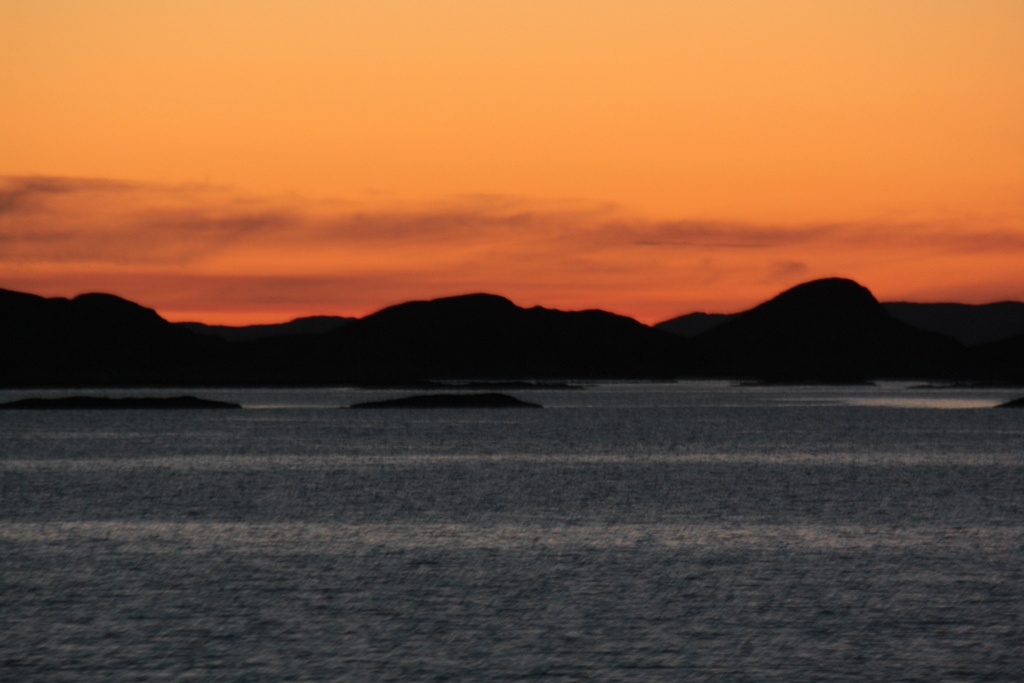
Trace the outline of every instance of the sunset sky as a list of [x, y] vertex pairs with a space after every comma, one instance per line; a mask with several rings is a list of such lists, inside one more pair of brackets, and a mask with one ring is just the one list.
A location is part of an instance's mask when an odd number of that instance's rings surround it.
[[279, 321], [310, 314], [362, 315], [400, 301], [480, 291], [502, 294], [521, 305], [613, 310], [651, 323], [694, 310], [730, 312], [751, 306], [799, 282], [825, 276], [851, 276], [884, 300], [983, 302], [1024, 298], [1024, 3], [1020, 0], [728, 0], [430, 0], [0, 0], [0, 287], [58, 297], [105, 290], [154, 308], [169, 319], [235, 324]]

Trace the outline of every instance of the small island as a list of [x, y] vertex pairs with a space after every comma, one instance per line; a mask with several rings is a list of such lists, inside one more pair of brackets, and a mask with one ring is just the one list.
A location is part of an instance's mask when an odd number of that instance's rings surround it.
[[1024, 408], [1024, 397], [1016, 399], [994, 406], [997, 408], [1016, 408], [1020, 409]]
[[84, 409], [88, 410], [99, 409], [105, 410], [142, 409], [241, 409], [239, 404], [187, 396], [171, 397], [134, 397], [114, 398], [98, 396], [74, 396], [58, 398], [27, 398], [11, 402], [0, 404], [0, 409], [15, 410], [61, 410]]
[[439, 394], [417, 395], [394, 399], [353, 404], [348, 407], [361, 409], [386, 408], [542, 408], [539, 404], [524, 401], [509, 395], [497, 393], [478, 393], [472, 394], [462, 393], [460, 394]]

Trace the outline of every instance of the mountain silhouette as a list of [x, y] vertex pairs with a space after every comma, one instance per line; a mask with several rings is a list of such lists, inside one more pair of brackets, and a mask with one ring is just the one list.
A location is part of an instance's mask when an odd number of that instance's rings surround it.
[[247, 341], [269, 337], [303, 334], [318, 334], [334, 330], [354, 320], [350, 318], [335, 316], [310, 316], [295, 319], [284, 323], [241, 326], [209, 325], [197, 322], [179, 322], [174, 324], [195, 333], [219, 337], [227, 341]]
[[963, 347], [954, 340], [936, 333], [919, 330], [893, 318], [866, 288], [849, 279], [831, 278], [802, 284], [695, 337], [703, 372], [714, 375], [753, 377], [769, 380], [852, 381], [882, 377], [945, 377], [958, 375], [963, 353]]
[[1009, 301], [977, 305], [950, 303], [938, 303], [930, 304], [899, 302], [883, 303], [884, 308], [895, 318], [920, 329], [938, 332], [954, 338], [967, 346], [983, 344], [1024, 334], [1024, 303]]
[[[885, 302], [880, 305], [894, 318], [922, 330], [940, 333], [955, 339], [965, 346], [984, 344], [1024, 334], [1024, 303], [1008, 301], [988, 304]], [[686, 337], [693, 337], [720, 325], [740, 314], [727, 314], [696, 312], [674, 318], [655, 324], [655, 328]]]
[[694, 312], [655, 324], [654, 328], [675, 334], [684, 337], [693, 337], [714, 328], [735, 317], [738, 314], [726, 314]]
[[281, 381], [291, 377], [303, 382], [397, 382], [442, 378], [666, 378], [681, 375], [689, 368], [690, 344], [684, 339], [650, 328], [630, 318], [597, 310], [567, 312], [537, 307], [525, 309], [502, 297], [486, 294], [473, 294], [434, 300], [411, 302], [390, 307], [326, 334], [302, 340], [284, 337], [264, 339], [248, 343], [244, 358], [252, 365], [266, 367], [282, 359], [277, 368]]
[[224, 347], [223, 340], [201, 337], [169, 323], [152, 310], [110, 294], [84, 294], [73, 299], [44, 297], [0, 289], [0, 384], [7, 386], [84, 386], [192, 383], [200, 381], [215, 367]]
[[207, 328], [201, 334], [168, 322], [152, 310], [108, 294], [87, 294], [68, 300], [0, 290], [0, 386], [181, 386], [330, 385], [337, 384], [429, 386], [428, 380], [669, 379], [683, 377], [755, 378], [772, 381], [854, 381], [872, 378], [916, 378], [1004, 382], [1024, 380], [1024, 335], [966, 349], [954, 339], [910, 326], [892, 317], [867, 289], [848, 279], [827, 279], [802, 284], [690, 338], [642, 325], [633, 319], [598, 310], [568, 312], [539, 307], [523, 308], [498, 295], [475, 294], [399, 304], [319, 333], [289, 333], [298, 327], [276, 326], [273, 335], [231, 342]]

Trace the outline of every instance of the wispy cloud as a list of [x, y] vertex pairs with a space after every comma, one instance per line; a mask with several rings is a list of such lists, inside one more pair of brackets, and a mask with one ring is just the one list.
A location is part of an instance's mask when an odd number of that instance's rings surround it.
[[911, 248], [923, 251], [938, 250], [1001, 251], [1007, 249], [1024, 250], [1024, 225], [1014, 228], [970, 225], [963, 222], [892, 222], [870, 221], [851, 223], [776, 225], [758, 225], [723, 222], [685, 221], [647, 223], [636, 221], [631, 223], [613, 223], [606, 228], [610, 241], [662, 248], [703, 248], [752, 250], [763, 249], [798, 248], [805, 245], [827, 245], [875, 248], [890, 247]]
[[0, 214], [29, 211], [38, 207], [40, 202], [49, 196], [93, 192], [130, 191], [138, 189], [139, 185], [114, 180], [47, 176], [0, 177]]
[[136, 264], [183, 265], [200, 260], [208, 255], [241, 243], [260, 233], [281, 235], [301, 226], [301, 216], [285, 207], [254, 205], [220, 189], [197, 186], [159, 186], [100, 179], [21, 177], [0, 179], [0, 241], [5, 245], [0, 262], [95, 263], [114, 265]]
[[412, 245], [508, 246], [548, 248], [559, 244], [585, 252], [635, 247], [665, 250], [773, 250], [809, 247], [909, 248], [922, 251], [951, 249], [978, 252], [1024, 249], [1024, 228], [889, 222], [771, 225], [699, 220], [653, 221], [622, 216], [623, 211], [607, 206], [562, 206], [509, 197], [460, 197], [430, 206], [340, 207], [309, 201], [268, 201], [236, 196], [222, 189], [199, 186], [164, 187], [98, 179], [30, 177], [0, 179], [0, 238], [10, 247], [0, 258], [38, 258], [50, 261], [85, 259], [119, 262], [158, 261], [178, 265], [254, 242], [306, 248], [341, 245], [399, 250]]

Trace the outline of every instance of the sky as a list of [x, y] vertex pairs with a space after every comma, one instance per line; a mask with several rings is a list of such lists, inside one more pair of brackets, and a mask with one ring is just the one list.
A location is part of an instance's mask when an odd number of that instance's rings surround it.
[[104, 290], [154, 308], [168, 319], [227, 324], [275, 322], [312, 314], [364, 315], [396, 302], [482, 291], [505, 295], [517, 303], [567, 309], [603, 308], [651, 323], [691, 311], [731, 312], [748, 308], [795, 284], [820, 277], [851, 277], [885, 300], [985, 302], [1024, 298], [1024, 6], [1020, 0], [677, 0], [123, 0], [0, 0], [0, 287], [55, 297]]

